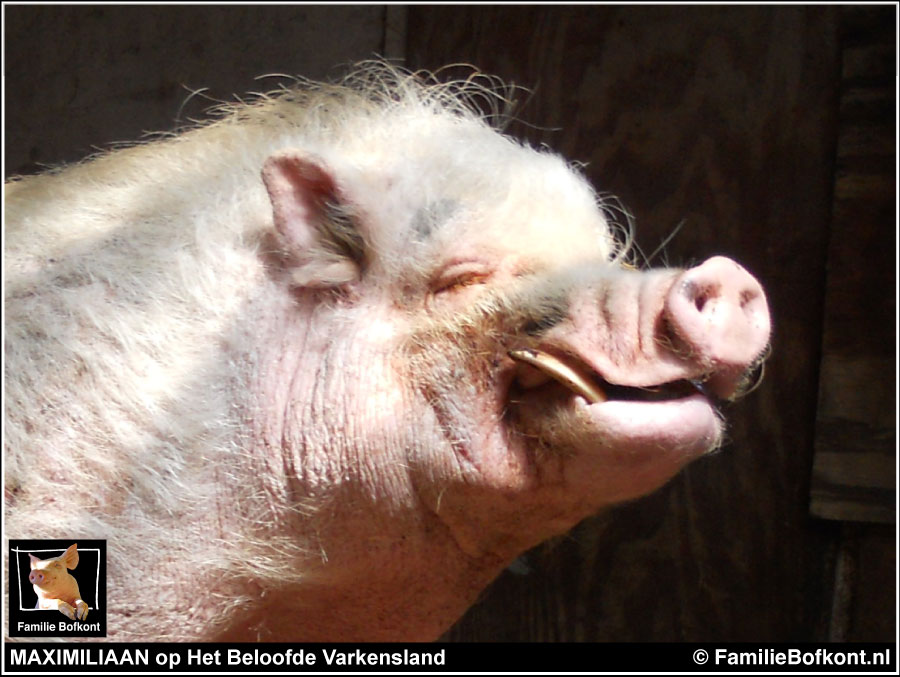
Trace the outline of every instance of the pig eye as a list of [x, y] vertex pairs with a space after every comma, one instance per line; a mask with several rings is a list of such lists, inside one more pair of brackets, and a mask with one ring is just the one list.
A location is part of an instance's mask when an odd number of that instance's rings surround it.
[[489, 272], [481, 270], [467, 270], [463, 271], [454, 271], [450, 274], [442, 275], [437, 281], [433, 287], [433, 294], [436, 295], [450, 293], [458, 291], [464, 288], [479, 284], [483, 284], [490, 276]]

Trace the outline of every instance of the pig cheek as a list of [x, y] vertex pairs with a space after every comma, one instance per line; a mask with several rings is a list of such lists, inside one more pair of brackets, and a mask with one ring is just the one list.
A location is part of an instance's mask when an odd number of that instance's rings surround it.
[[465, 477], [466, 482], [508, 488], [520, 485], [526, 475], [525, 461], [510, 452], [504, 413], [507, 391], [513, 374], [502, 372], [502, 347], [489, 338], [492, 332], [473, 329], [467, 333], [446, 329], [420, 334], [413, 339], [405, 361], [409, 382], [415, 384], [425, 418], [431, 420], [432, 449], [441, 454], [449, 450], [453, 457], [431, 458], [432, 468], [427, 472], [437, 481], [436, 474], [451, 482]]

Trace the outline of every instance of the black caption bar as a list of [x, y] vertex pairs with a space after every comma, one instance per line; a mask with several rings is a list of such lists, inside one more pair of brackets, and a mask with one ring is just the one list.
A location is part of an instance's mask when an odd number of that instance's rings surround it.
[[896, 673], [896, 644], [583, 644], [449, 644], [265, 644], [55, 643], [5, 642], [3, 673], [51, 672], [83, 668], [97, 673], [270, 672], [326, 673], [331, 672], [576, 672], [584, 673], [611, 672], [851, 672]]

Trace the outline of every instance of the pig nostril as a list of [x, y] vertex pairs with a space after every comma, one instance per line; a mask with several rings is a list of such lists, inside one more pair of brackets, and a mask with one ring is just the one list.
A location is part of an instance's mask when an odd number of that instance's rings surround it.
[[751, 289], [746, 290], [742, 291], [739, 297], [739, 301], [741, 309], [746, 309], [760, 296], [756, 291]]
[[705, 293], [695, 296], [694, 304], [698, 312], [702, 313], [706, 304], [709, 296]]
[[684, 284], [683, 292], [686, 298], [692, 301], [694, 306], [698, 313], [703, 313], [709, 301], [717, 296], [718, 290], [708, 285], [701, 285], [692, 280], [687, 280]]

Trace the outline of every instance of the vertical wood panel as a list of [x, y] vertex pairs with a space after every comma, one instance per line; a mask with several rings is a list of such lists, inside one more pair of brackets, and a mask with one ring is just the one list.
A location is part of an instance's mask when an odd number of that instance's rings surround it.
[[[895, 640], [896, 625], [896, 471], [896, 217], [896, 7], [843, 7], [841, 13], [841, 95], [834, 196], [834, 213], [828, 259], [815, 455], [810, 512], [820, 517], [853, 521], [842, 524], [830, 636], [834, 641]], [[878, 522], [892, 525], [863, 524], [859, 522]]]
[[808, 517], [826, 250], [830, 219], [839, 68], [836, 9], [817, 7], [527, 7], [416, 7], [410, 9], [408, 61], [413, 69], [464, 60], [536, 91], [520, 116], [535, 126], [512, 125], [513, 132], [588, 163], [586, 172], [599, 190], [616, 193], [636, 217], [638, 241], [648, 253], [683, 220], [686, 225], [657, 261], [685, 264], [720, 252], [737, 258], [764, 282], [774, 314], [773, 352], [762, 387], [730, 411], [730, 442], [720, 454], [697, 462], [659, 493], [585, 522], [560, 541], [530, 552], [531, 574], [506, 573], [447, 637], [451, 639], [504, 640], [810, 641], [827, 637], [837, 527]]
[[[372, 56], [378, 50], [393, 50], [398, 32], [403, 33], [402, 13], [392, 11], [390, 40], [385, 38], [386, 10], [378, 5], [342, 6], [275, 5], [33, 5], [4, 6], [6, 115], [5, 159], [7, 175], [39, 171], [42, 165], [76, 161], [109, 143], [138, 140], [145, 131], [169, 130], [204, 112], [216, 100], [228, 100], [252, 90], [263, 91], [277, 87], [274, 79], [255, 80], [258, 76], [275, 73], [321, 78], [333, 76], [340, 65]], [[202, 89], [206, 94], [191, 98], [190, 91]]]
[[817, 516], [835, 519], [891, 523], [896, 520], [896, 381], [896, 340], [894, 319], [896, 312], [895, 247], [886, 245], [896, 241], [895, 117], [896, 93], [894, 8], [846, 8], [843, 13], [841, 99], [834, 195], [834, 214], [828, 257], [825, 312], [815, 458], [810, 510]]

